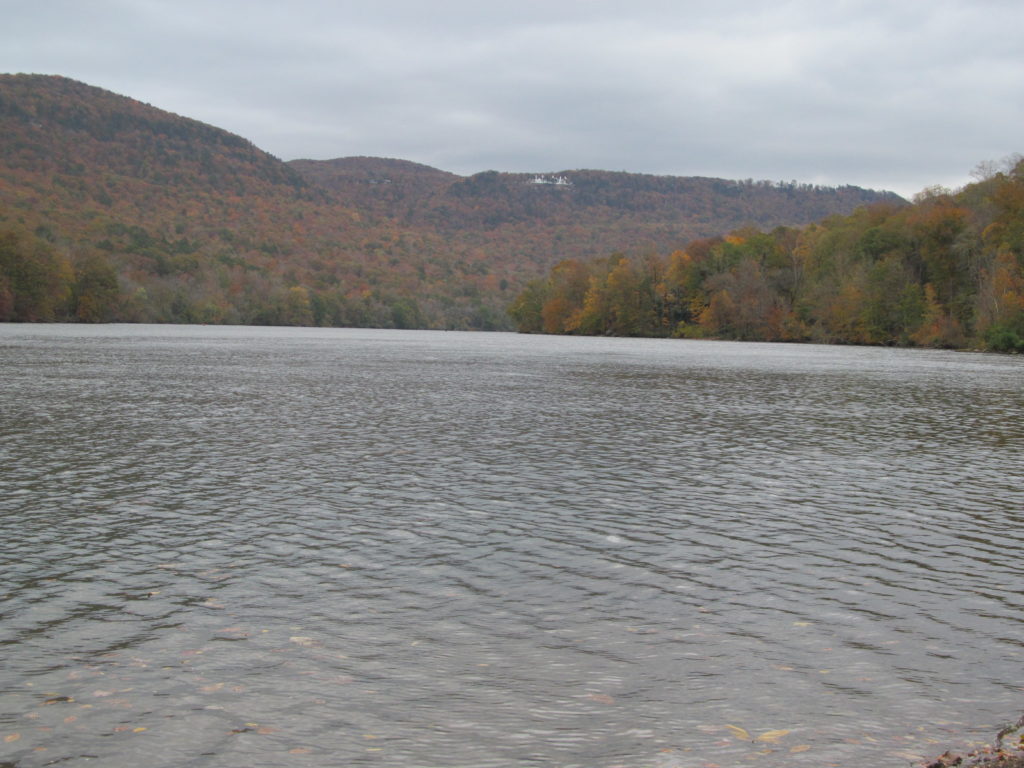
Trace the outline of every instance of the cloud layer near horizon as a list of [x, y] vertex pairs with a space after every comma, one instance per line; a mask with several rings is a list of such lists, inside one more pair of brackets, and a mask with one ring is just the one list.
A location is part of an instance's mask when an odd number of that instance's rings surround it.
[[962, 185], [976, 164], [1022, 151], [1024, 52], [1019, 42], [1024, 6], [1015, 1], [935, 0], [928, 2], [738, 2], [559, 0], [483, 3], [460, 0], [382, 0], [376, 3], [295, 0], [291, 2], [166, 0], [42, 0], [7, 9], [0, 37], [0, 71], [62, 74], [240, 134], [282, 159], [370, 155], [405, 158], [463, 174], [484, 170], [547, 171], [581, 168], [859, 185], [913, 194], [929, 184]]

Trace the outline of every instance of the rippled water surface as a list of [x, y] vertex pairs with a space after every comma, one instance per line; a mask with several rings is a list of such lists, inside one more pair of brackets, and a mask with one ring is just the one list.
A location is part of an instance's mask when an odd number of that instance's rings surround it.
[[974, 740], [988, 741], [997, 725], [1024, 712], [1024, 359], [988, 355], [879, 349], [421, 332], [136, 326], [0, 326], [0, 766], [273, 766], [515, 766], [696, 768], [705, 764], [821, 767], [858, 758], [865, 765], [900, 765]]

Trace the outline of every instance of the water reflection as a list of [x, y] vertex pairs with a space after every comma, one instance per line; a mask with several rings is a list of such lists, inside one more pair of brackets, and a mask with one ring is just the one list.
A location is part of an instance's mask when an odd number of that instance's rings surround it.
[[1020, 709], [1022, 489], [1024, 367], [1018, 359], [939, 352], [403, 332], [57, 326], [0, 328], [0, 421], [4, 472], [0, 477], [2, 707], [0, 756], [22, 767], [62, 762], [110, 765], [681, 766], [735, 762], [753, 755], [765, 765], [820, 765], [854, 757], [881, 763], [942, 750], [964, 738], [989, 739], [993, 724]]

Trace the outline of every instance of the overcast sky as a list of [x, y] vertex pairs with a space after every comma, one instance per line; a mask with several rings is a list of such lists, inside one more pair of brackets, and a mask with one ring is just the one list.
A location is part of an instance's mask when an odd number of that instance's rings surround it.
[[977, 165], [1024, 150], [1024, 3], [1019, 0], [774, 0], [707, 0], [153, 0], [0, 0], [0, 71], [62, 74], [237, 133], [283, 160], [368, 155], [409, 159], [465, 175], [484, 170], [543, 172], [581, 168], [857, 185], [912, 195], [929, 185], [962, 186]]

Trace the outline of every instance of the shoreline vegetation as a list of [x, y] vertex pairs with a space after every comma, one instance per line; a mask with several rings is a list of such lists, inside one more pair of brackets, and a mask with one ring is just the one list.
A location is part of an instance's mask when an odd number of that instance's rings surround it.
[[577, 170], [542, 176], [485, 171], [466, 178], [407, 161], [368, 157], [284, 163], [236, 135], [64, 77], [0, 75], [0, 315], [0, 322], [116, 322], [518, 331], [529, 333], [695, 338], [1024, 351], [1024, 157], [979, 165], [972, 183], [959, 190], [928, 188], [909, 203], [891, 192], [790, 183]]
[[1024, 352], [1024, 159], [1015, 156], [1001, 171], [979, 171], [983, 178], [955, 193], [944, 189], [925, 190], [911, 205], [875, 204], [801, 228], [779, 227], [769, 232], [747, 227], [719, 237], [696, 240], [666, 257], [654, 253], [640, 257], [618, 254], [588, 261], [568, 259], [555, 266], [547, 277], [529, 283], [508, 309], [520, 332], [536, 333], [807, 342], [983, 350], [1001, 352]]

